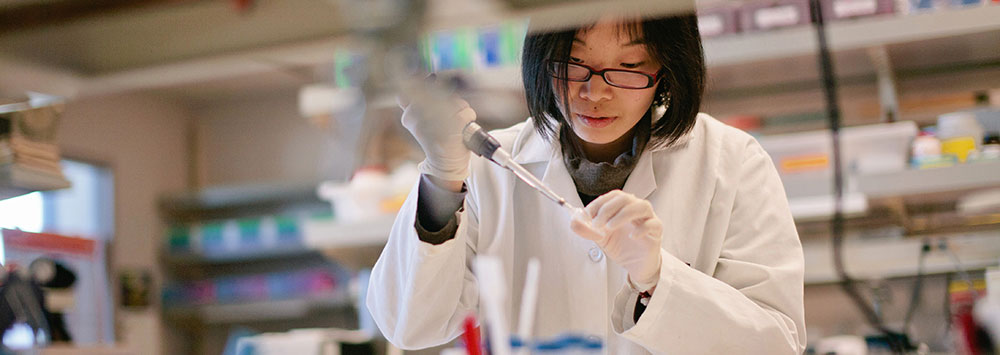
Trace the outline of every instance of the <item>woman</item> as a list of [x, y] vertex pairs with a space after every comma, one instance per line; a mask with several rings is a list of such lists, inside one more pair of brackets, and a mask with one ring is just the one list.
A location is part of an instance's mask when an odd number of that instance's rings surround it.
[[461, 320], [477, 308], [479, 296], [470, 260], [480, 253], [501, 257], [511, 290], [506, 314], [514, 323], [527, 261], [535, 256], [542, 261], [535, 335], [543, 338], [570, 331], [603, 336], [607, 353], [721, 354], [725, 353], [798, 354], [805, 348], [802, 251], [784, 192], [770, 158], [752, 137], [698, 112], [705, 74], [701, 45], [694, 15], [633, 21], [607, 16], [590, 26], [558, 33], [530, 34], [525, 41], [522, 70], [531, 117], [526, 122], [492, 133], [516, 160], [575, 206], [585, 205], [593, 225], [572, 219], [569, 213], [485, 159], [472, 158], [461, 142], [461, 128], [476, 116], [464, 101], [455, 99], [448, 115], [422, 114], [418, 103], [406, 107], [402, 120], [428, 156], [420, 166], [423, 175], [399, 213], [388, 242], [373, 272], [366, 302], [380, 329], [391, 342], [403, 348], [422, 348], [445, 343], [461, 334]]

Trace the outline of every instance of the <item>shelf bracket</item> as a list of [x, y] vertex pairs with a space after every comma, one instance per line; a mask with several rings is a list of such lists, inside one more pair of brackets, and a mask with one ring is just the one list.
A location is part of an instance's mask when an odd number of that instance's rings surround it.
[[867, 53], [875, 68], [877, 77], [877, 85], [881, 110], [880, 119], [881, 122], [895, 122], [899, 114], [899, 106], [897, 88], [895, 76], [892, 68], [890, 56], [885, 46], [879, 46], [867, 48]]

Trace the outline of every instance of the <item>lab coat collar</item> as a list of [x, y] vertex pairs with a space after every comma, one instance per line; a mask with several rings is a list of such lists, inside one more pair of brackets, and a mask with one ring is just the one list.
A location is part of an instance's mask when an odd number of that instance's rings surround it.
[[[534, 128], [530, 117], [524, 128], [520, 133], [515, 141], [515, 147], [514, 160], [520, 164], [528, 164], [548, 161], [542, 180], [546, 184], [571, 204], [575, 206], [583, 206], [571, 177], [562, 159], [561, 150], [557, 147], [559, 140], [557, 136], [551, 141], [544, 139]], [[655, 156], [683, 149], [695, 139], [695, 132], [699, 131], [698, 126], [703, 124], [700, 116], [696, 121], [695, 127], [668, 146], [659, 145], [642, 153], [634, 169], [628, 178], [622, 190], [641, 198], [646, 198], [658, 187], [654, 165]]]
[[542, 137], [535, 128], [533, 122], [533, 118], [529, 117], [514, 143], [513, 160], [520, 164], [527, 164], [545, 161], [555, 152], [553, 144]]

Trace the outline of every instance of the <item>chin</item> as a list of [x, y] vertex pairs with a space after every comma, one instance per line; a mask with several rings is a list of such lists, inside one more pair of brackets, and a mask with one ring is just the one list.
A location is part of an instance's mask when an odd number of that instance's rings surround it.
[[578, 138], [582, 140], [587, 143], [594, 144], [608, 144], [613, 142], [617, 140], [618, 136], [614, 136], [611, 132], [595, 132], [591, 130], [587, 129], [577, 130], [579, 129], [574, 129], [574, 132]]

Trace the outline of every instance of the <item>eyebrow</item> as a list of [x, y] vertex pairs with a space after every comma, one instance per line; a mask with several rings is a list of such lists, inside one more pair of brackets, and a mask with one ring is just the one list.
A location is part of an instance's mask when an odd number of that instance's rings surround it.
[[[623, 45], [623, 46], [627, 46], [644, 45], [645, 43], [646, 42], [641, 39], [635, 39]], [[574, 38], [572, 43], [577, 44], [586, 45], [586, 42], [585, 42], [578, 38]]]

